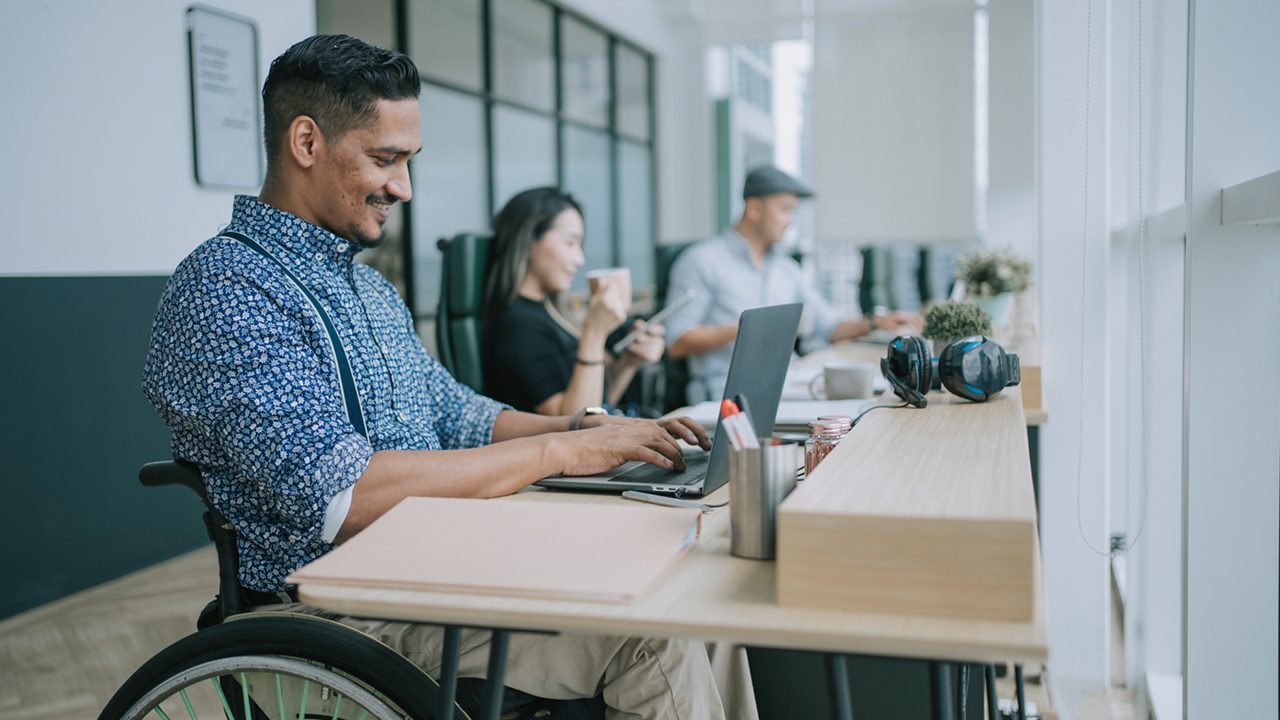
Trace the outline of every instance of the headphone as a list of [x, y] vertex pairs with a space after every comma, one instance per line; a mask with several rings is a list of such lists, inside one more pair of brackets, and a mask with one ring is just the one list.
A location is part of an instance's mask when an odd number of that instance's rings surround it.
[[936, 371], [925, 339], [913, 336], [898, 336], [889, 345], [886, 357], [881, 360], [881, 370], [896, 395], [915, 407], [922, 408], [927, 406], [926, 394], [932, 386], [935, 372], [946, 389], [954, 394], [975, 402], [984, 402], [1000, 393], [1003, 387], [1020, 384], [1020, 361], [1018, 355], [1008, 353], [997, 343], [986, 336], [974, 335], [952, 342], [944, 348], [937, 359]]

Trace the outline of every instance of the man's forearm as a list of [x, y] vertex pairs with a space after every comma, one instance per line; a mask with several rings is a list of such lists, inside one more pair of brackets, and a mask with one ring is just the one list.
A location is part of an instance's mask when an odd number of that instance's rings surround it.
[[731, 343], [735, 340], [737, 332], [737, 324], [718, 326], [701, 326], [690, 329], [668, 346], [667, 351], [669, 356], [676, 358], [698, 355], [717, 350]]
[[871, 326], [869, 322], [864, 318], [857, 318], [859, 319], [846, 320], [837, 324], [830, 334], [829, 341], [833, 343], [839, 342], [843, 340], [851, 340], [863, 336], [870, 332]]
[[555, 456], [554, 442], [547, 438], [529, 437], [474, 449], [433, 451], [413, 450], [391, 450], [375, 452], [354, 488], [350, 510], [336, 538], [339, 543], [354, 535], [406, 497], [416, 496], [486, 498], [511, 494], [540, 479], [559, 471], [561, 464]]

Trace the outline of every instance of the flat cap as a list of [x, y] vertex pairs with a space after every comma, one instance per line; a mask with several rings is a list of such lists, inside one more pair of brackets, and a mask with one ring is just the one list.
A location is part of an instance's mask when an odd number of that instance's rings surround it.
[[744, 182], [743, 193], [743, 198], [760, 197], [781, 193], [793, 194], [801, 198], [807, 198], [813, 196], [813, 191], [807, 186], [795, 178], [772, 165], [763, 165], [749, 171]]

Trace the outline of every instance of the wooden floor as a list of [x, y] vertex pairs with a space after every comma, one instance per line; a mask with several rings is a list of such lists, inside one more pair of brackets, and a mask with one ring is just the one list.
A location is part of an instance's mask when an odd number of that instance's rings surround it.
[[217, 590], [217, 563], [214, 549], [210, 546], [0, 622], [0, 719], [25, 720], [64, 718], [96, 718], [108, 699], [129, 675], [163, 647], [195, 630], [195, 617]]
[[[216, 592], [217, 564], [212, 545], [0, 622], [0, 717], [9, 720], [95, 719], [107, 700], [132, 672], [165, 646], [194, 631], [195, 617]], [[1049, 708], [1047, 688], [1039, 668], [1027, 668], [1027, 697], [1050, 720], [1057, 718]], [[1092, 703], [1077, 709], [1077, 719], [1120, 720], [1125, 714], [1112, 714]], [[1012, 673], [998, 682], [1001, 697], [1013, 697]]]

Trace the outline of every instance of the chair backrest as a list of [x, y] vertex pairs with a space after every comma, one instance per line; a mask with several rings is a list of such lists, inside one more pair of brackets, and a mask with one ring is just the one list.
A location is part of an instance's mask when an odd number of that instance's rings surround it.
[[487, 271], [490, 236], [484, 234], [461, 233], [450, 238], [442, 238], [436, 243], [442, 254], [441, 292], [437, 314], [436, 331], [438, 358], [454, 377], [478, 392], [483, 392], [483, 363], [481, 329], [484, 288]]
[[209, 538], [215, 544], [219, 568], [219, 590], [217, 598], [203, 611], [197, 624], [199, 629], [218, 623], [231, 616], [245, 611], [250, 605], [244, 589], [240, 584], [237, 540], [234, 526], [209, 502], [201, 473], [195, 464], [185, 460], [149, 462], [139, 470], [139, 480], [143, 486], [156, 487], [167, 485], [180, 485], [193, 491], [200, 499], [205, 507], [203, 518]]

